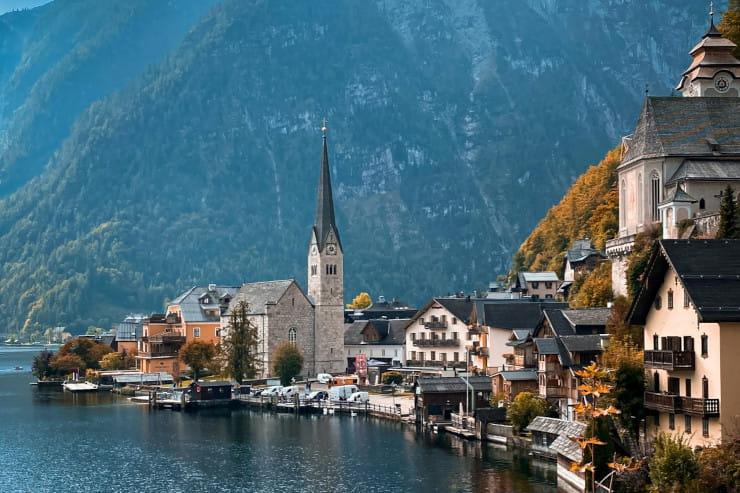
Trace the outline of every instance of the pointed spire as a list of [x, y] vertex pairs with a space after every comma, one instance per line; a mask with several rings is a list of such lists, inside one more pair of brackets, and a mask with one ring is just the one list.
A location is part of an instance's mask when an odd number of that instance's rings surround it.
[[710, 19], [710, 25], [707, 31], [702, 38], [711, 37], [720, 37], [722, 36], [718, 29], [715, 26], [713, 21], [714, 15], [714, 8], [713, 1], [710, 1], [710, 13], [709, 11]]
[[341, 248], [338, 231], [336, 227], [335, 220], [331, 182], [326, 133], [327, 134], [326, 119], [323, 119], [322, 124], [323, 142], [322, 159], [320, 177], [318, 192], [318, 201], [314, 229], [315, 229], [319, 250], [323, 250], [329, 232], [333, 230], [338, 242]]

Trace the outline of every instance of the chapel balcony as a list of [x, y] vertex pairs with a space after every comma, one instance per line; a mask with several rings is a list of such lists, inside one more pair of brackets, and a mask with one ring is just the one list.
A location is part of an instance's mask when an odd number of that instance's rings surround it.
[[447, 325], [448, 326], [446, 321], [432, 321], [428, 322], [425, 322], [424, 325], [426, 329], [435, 330], [442, 330], [447, 329]]
[[653, 369], [661, 369], [670, 371], [685, 370], [695, 370], [695, 353], [691, 351], [650, 350], [644, 350], [644, 364], [646, 368]]

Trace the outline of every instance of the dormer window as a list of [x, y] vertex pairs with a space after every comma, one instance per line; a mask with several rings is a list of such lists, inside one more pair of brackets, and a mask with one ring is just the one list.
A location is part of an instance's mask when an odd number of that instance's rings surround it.
[[211, 301], [210, 296], [206, 295], [201, 298], [201, 304], [206, 305], [211, 303]]

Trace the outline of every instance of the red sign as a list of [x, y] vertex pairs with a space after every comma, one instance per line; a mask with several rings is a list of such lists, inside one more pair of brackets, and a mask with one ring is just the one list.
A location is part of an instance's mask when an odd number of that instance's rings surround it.
[[355, 369], [357, 373], [366, 373], [367, 369], [367, 355], [363, 354], [358, 354], [355, 358]]

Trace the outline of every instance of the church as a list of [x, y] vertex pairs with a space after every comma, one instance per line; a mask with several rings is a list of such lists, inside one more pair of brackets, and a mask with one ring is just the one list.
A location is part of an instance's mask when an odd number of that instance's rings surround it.
[[619, 198], [619, 226], [617, 238], [607, 242], [606, 252], [612, 261], [612, 282], [615, 295], [627, 295], [626, 278], [627, 259], [639, 233], [658, 235], [665, 239], [713, 236], [718, 224], [721, 193], [729, 184], [737, 193], [740, 188], [740, 61], [732, 54], [736, 44], [722, 36], [715, 26], [710, 12], [710, 25], [700, 42], [690, 51], [693, 61], [682, 75], [676, 88], [680, 96], [662, 97], [647, 96], [634, 133], [623, 138], [622, 159], [617, 169]]
[[308, 244], [307, 261], [308, 289], [307, 294], [294, 279], [249, 283], [238, 286], [224, 286], [212, 284], [193, 287], [170, 302], [165, 314], [155, 314], [143, 321], [143, 336], [139, 341], [138, 367], [144, 371], [164, 371], [176, 374], [183, 368], [178, 356], [179, 349], [187, 342], [198, 341], [218, 344], [228, 333], [231, 310], [242, 300], [250, 305], [250, 320], [258, 329], [258, 354], [261, 378], [272, 376], [272, 354], [281, 343], [288, 342], [297, 346], [304, 359], [302, 374], [308, 378], [321, 373], [343, 373], [347, 367], [344, 357], [343, 249], [335, 219], [326, 134], [328, 129], [324, 125], [322, 155], [315, 222]]

